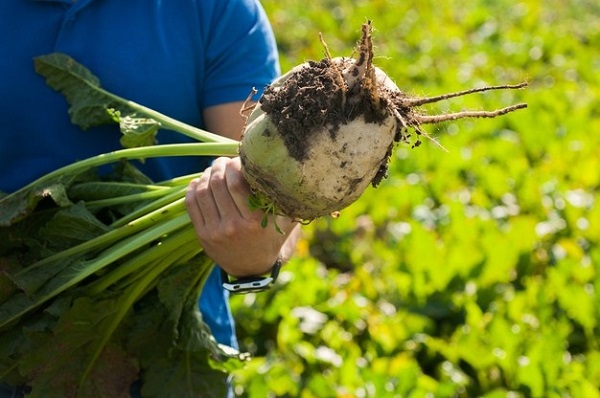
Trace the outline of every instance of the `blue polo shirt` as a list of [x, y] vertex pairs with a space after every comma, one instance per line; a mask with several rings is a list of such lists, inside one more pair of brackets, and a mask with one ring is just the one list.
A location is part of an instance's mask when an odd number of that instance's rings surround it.
[[[279, 74], [275, 41], [266, 17], [257, 0], [1, 0], [0, 5], [0, 37], [2, 41], [0, 63], [0, 191], [11, 192], [52, 170], [81, 159], [120, 148], [117, 126], [96, 127], [84, 132], [70, 122], [64, 97], [47, 86], [43, 78], [34, 72], [33, 57], [54, 52], [66, 53], [90, 69], [100, 80], [103, 88], [192, 125], [203, 127], [202, 112], [206, 107], [246, 99], [252, 88], [262, 89]], [[218, 341], [232, 346], [236, 345], [227, 299], [220, 285], [220, 276], [215, 271], [207, 283], [200, 301], [201, 310]], [[203, 170], [208, 165], [205, 158], [148, 159], [140, 168], [156, 181]], [[158, 136], [160, 144], [187, 141], [185, 137], [172, 132], [161, 131]]]

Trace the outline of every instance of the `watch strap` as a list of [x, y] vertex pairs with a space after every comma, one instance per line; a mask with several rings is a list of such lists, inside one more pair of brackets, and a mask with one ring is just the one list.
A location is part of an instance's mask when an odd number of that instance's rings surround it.
[[250, 276], [241, 278], [231, 281], [229, 275], [221, 267], [222, 285], [224, 289], [234, 294], [244, 294], [254, 292], [259, 292], [267, 290], [276, 282], [283, 262], [279, 256], [278, 258], [272, 267], [269, 275], [264, 276]]

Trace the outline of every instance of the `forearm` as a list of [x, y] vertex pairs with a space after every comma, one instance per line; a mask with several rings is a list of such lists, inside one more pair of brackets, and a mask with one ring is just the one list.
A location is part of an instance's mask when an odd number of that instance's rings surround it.
[[271, 222], [265, 227], [259, 226], [260, 231], [256, 230], [251, 234], [253, 239], [247, 239], [245, 243], [240, 245], [232, 244], [226, 246], [226, 252], [209, 251], [214, 254], [213, 259], [230, 275], [239, 278], [261, 275], [270, 272], [273, 266], [278, 259], [285, 265], [295, 254], [298, 242], [301, 237], [301, 229], [300, 224], [287, 220], [278, 220], [279, 233]]

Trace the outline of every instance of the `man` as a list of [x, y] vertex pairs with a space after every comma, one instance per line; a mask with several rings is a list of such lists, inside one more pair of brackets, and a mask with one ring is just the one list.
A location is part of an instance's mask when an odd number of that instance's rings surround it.
[[[127, 0], [5, 0], [0, 3], [0, 34], [3, 54], [0, 58], [0, 153], [0, 191], [11, 192], [52, 170], [77, 160], [119, 148], [119, 134], [115, 126], [98, 127], [83, 132], [70, 122], [64, 97], [49, 88], [33, 68], [33, 57], [54, 52], [63, 52], [89, 68], [108, 90], [182, 121], [238, 140], [245, 122], [238, 112], [253, 87], [261, 90], [279, 74], [274, 37], [264, 12], [256, 0]], [[285, 262], [293, 252], [299, 228], [291, 221], [281, 220], [277, 223], [287, 234], [281, 235], [273, 228], [261, 228], [262, 213], [247, 208], [249, 188], [241, 176], [239, 159], [218, 158], [201, 177], [190, 184], [185, 201], [200, 242], [207, 254], [234, 278], [267, 273], [280, 256]], [[218, 272], [213, 272], [200, 298], [200, 309], [219, 343], [237, 346], [227, 299]], [[194, 158], [150, 159], [139, 167], [156, 181], [203, 170], [208, 166], [205, 160]], [[158, 139], [161, 143], [179, 142], [187, 139], [171, 132], [159, 132]]]

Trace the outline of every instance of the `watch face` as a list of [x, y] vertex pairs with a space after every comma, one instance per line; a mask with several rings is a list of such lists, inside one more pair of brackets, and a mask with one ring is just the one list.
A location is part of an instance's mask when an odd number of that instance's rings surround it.
[[268, 289], [273, 281], [273, 277], [260, 277], [258, 278], [247, 278], [234, 281], [230, 283], [227, 278], [222, 284], [225, 289], [233, 293], [241, 294], [243, 293], [258, 292], [263, 291]]

